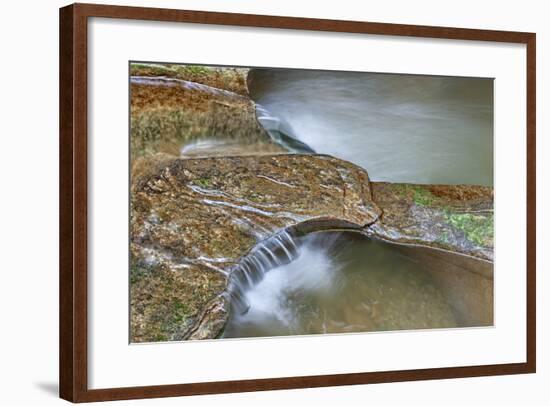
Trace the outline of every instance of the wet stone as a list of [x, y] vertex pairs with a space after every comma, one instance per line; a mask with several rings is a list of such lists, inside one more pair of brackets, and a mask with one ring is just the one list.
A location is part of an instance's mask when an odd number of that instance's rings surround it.
[[[287, 151], [273, 141], [268, 133], [257, 120], [256, 105], [247, 95], [243, 80], [243, 74], [238, 71], [224, 81], [217, 75], [218, 71], [211, 69], [199, 75], [187, 75], [184, 67], [172, 76], [150, 76], [157, 71], [153, 69], [133, 69], [133, 73], [148, 76], [130, 76], [131, 130], [131, 147], [133, 160], [143, 160], [158, 152], [178, 157], [188, 157], [283, 153]], [[187, 79], [200, 80], [196, 82]], [[226, 87], [213, 87], [213, 85]]]
[[325, 229], [344, 228], [361, 229], [377, 220], [381, 210], [372, 202], [367, 172], [357, 166], [328, 156], [312, 155], [275, 155], [271, 156], [227, 157], [192, 159], [160, 160], [160, 164], [170, 162], [167, 166], [159, 170], [152, 164], [152, 172], [145, 171], [133, 178], [131, 210], [131, 330], [133, 342], [158, 341], [217, 337], [222, 331], [228, 314], [227, 289], [231, 274], [242, 257], [246, 256], [256, 244], [285, 229], [291, 229], [295, 234]]
[[384, 213], [379, 220], [366, 230], [367, 235], [395, 243], [417, 245], [442, 249], [491, 261], [493, 260], [493, 235], [494, 231], [493, 188], [473, 185], [429, 185], [395, 184], [374, 181], [371, 185], [374, 201]]
[[147, 171], [135, 172], [132, 185], [131, 258], [132, 342], [216, 338], [223, 330], [229, 311], [228, 289], [232, 273], [240, 267], [243, 257], [249, 256], [260, 267], [269, 265], [268, 253], [254, 259], [254, 247], [285, 229], [297, 235], [319, 230], [354, 229], [374, 238], [399, 244], [437, 248], [490, 261], [493, 257], [493, 222], [492, 189], [487, 187], [456, 185], [418, 185], [369, 182], [366, 171], [348, 162], [322, 155], [272, 155], [274, 156], [224, 157], [193, 159], [169, 159], [162, 155]]

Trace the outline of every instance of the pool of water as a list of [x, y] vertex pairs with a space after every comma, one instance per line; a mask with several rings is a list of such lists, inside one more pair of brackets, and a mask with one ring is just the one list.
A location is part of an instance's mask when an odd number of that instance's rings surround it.
[[225, 338], [381, 331], [411, 329], [457, 327], [457, 322], [449, 304], [443, 294], [436, 286], [429, 273], [421, 264], [402, 254], [391, 245], [371, 240], [356, 233], [324, 232], [309, 235], [296, 240], [297, 254], [292, 262], [271, 268], [252, 288], [244, 288], [243, 296], [248, 305], [246, 309], [233, 307], [229, 321], [224, 333]]
[[[493, 179], [493, 81], [488, 79], [297, 70], [255, 69], [250, 72], [248, 84], [252, 98], [258, 103], [258, 118], [271, 135], [290, 151], [326, 153], [352, 162], [366, 169], [373, 181], [446, 184], [475, 184], [492, 186]], [[251, 285], [242, 289], [241, 307], [233, 306], [224, 338], [292, 335], [460, 327], [453, 309], [464, 308], [466, 299], [473, 294], [465, 290], [449, 294], [432, 280], [434, 269], [428, 270], [422, 261], [415, 261], [394, 246], [351, 233], [318, 233], [295, 240], [298, 247], [295, 257], [290, 263], [276, 264]]]

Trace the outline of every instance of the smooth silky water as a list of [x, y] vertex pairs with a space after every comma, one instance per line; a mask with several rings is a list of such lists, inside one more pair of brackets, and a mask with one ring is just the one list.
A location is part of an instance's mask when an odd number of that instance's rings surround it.
[[[294, 70], [255, 69], [249, 73], [249, 90], [258, 107], [258, 118], [274, 139], [290, 151], [305, 153], [326, 153], [352, 162], [366, 169], [373, 181], [452, 184], [473, 184], [493, 186], [493, 80], [486, 79]], [[426, 267], [394, 246], [351, 233], [323, 232], [285, 240], [284, 249], [277, 248], [284, 239], [279, 238], [259, 245], [235, 274], [231, 285], [232, 305], [229, 320], [222, 337], [230, 338], [458, 327], [456, 316], [451, 309], [459, 306], [460, 295], [447, 295], [437, 287]]]
[[[268, 114], [281, 121], [281, 131], [297, 139], [299, 143], [318, 153], [324, 153], [355, 163], [367, 170], [372, 180], [379, 181], [436, 184], [472, 184], [493, 186], [493, 79], [344, 72], [298, 70], [254, 69], [249, 74], [249, 90], [253, 99], [260, 104], [259, 119]], [[264, 120], [263, 124], [273, 128], [275, 120]]]
[[389, 245], [353, 233], [323, 232], [308, 235], [295, 241], [297, 248], [295, 259], [290, 262], [268, 270], [252, 288], [242, 287], [233, 303], [230, 320], [224, 334], [225, 338], [293, 335], [431, 328], [456, 327], [456, 321], [448, 303], [421, 265], [398, 253]]

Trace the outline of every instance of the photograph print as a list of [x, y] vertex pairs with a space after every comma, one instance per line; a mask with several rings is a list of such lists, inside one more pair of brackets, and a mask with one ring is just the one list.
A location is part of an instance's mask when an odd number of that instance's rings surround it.
[[483, 327], [493, 326], [493, 78], [483, 78], [277, 68], [229, 67], [143, 61], [129, 62], [130, 122], [129, 326], [131, 343], [229, 339]]

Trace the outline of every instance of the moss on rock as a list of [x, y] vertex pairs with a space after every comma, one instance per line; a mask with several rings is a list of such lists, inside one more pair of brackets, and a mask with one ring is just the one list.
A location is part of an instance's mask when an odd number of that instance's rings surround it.
[[492, 261], [493, 257], [493, 189], [488, 187], [469, 185], [425, 185], [380, 183], [374, 182], [372, 186], [374, 200], [383, 212], [381, 219], [366, 230], [367, 234], [391, 242], [439, 248]]
[[446, 217], [450, 224], [455, 228], [463, 231], [467, 239], [479, 246], [492, 247], [494, 236], [494, 221], [493, 214], [491, 213], [487, 215], [467, 213], [446, 213]]

